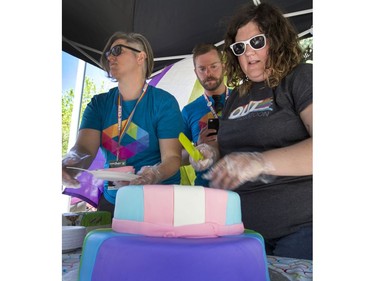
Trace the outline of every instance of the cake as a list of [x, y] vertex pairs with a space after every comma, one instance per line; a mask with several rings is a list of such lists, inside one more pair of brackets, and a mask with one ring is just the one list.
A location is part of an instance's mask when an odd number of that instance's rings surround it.
[[243, 224], [241, 219], [240, 202], [239, 196], [236, 192], [193, 186], [169, 185], [149, 185], [145, 186], [127, 186], [118, 190], [112, 224], [113, 230], [118, 232], [161, 237], [215, 237], [219, 236], [240, 234], [244, 232]]
[[128, 186], [120, 188], [117, 194], [112, 228], [93, 230], [85, 237], [80, 265], [79, 276], [80, 280], [107, 280], [116, 281], [125, 280], [140, 281], [157, 280], [170, 281], [174, 280], [185, 281], [229, 280], [234, 281], [269, 281], [263, 236], [255, 232], [245, 233], [241, 219], [240, 202], [236, 192], [192, 186], [166, 185], [147, 185], [145, 186]]

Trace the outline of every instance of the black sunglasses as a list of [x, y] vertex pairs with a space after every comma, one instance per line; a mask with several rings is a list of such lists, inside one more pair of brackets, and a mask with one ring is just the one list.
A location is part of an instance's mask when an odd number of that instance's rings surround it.
[[122, 52], [122, 48], [126, 48], [133, 51], [138, 52], [142, 52], [139, 50], [135, 49], [135, 48], [120, 44], [112, 47], [109, 51], [105, 52], [105, 55], [108, 60], [109, 55], [112, 55], [116, 57], [120, 55]]
[[242, 41], [236, 42], [230, 45], [230, 47], [235, 56], [240, 56], [245, 53], [247, 44], [254, 50], [260, 50], [264, 48], [266, 44], [266, 37], [263, 33], [258, 35], [254, 36], [249, 39], [245, 41]]

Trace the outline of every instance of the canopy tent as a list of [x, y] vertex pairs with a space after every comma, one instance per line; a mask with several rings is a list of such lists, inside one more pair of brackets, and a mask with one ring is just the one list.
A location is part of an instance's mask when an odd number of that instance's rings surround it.
[[[207, 42], [222, 46], [228, 20], [238, 8], [250, 0], [191, 0], [187, 1], [177, 0], [69, 0], [62, 0], [62, 50], [82, 60], [100, 68], [99, 62], [102, 51], [108, 39], [115, 31], [136, 32], [143, 34], [149, 40], [154, 52], [155, 61], [154, 74], [149, 83], [168, 91], [176, 97], [181, 108], [201, 94], [203, 89], [197, 80], [194, 72], [191, 51], [197, 43]], [[271, 0], [267, 2], [277, 5], [291, 21], [298, 31], [300, 38], [312, 36], [312, 0]], [[96, 200], [99, 193], [92, 194], [92, 178], [88, 175], [83, 184], [85, 188], [81, 189], [81, 194], [77, 194], [77, 190], [71, 189], [64, 193], [78, 197], [96, 206]], [[262, 2], [254, 0], [256, 4]]]
[[[161, 70], [166, 66], [184, 58], [191, 56], [192, 49], [198, 43], [207, 42], [222, 45], [228, 20], [238, 8], [250, 0], [191, 0], [187, 1], [169, 0], [95, 0], [62, 0], [62, 50], [93, 65], [100, 67], [99, 62], [101, 53], [108, 39], [115, 31], [136, 32], [143, 34], [150, 42], [154, 52], [155, 60], [155, 71]], [[301, 36], [312, 36], [312, 0], [270, 0], [266, 2], [276, 4], [292, 22]], [[260, 3], [260, 0], [254, 0], [255, 3]]]

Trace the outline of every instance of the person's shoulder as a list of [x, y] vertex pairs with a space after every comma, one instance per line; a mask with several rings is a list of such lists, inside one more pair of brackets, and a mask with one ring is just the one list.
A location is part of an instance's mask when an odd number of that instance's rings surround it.
[[161, 88], [156, 87], [151, 85], [148, 85], [147, 94], [148, 98], [152, 100], [155, 104], [159, 106], [170, 107], [175, 107], [175, 106], [179, 108], [179, 105], [176, 97], [169, 92]]
[[148, 85], [148, 91], [151, 93], [155, 95], [172, 96], [174, 96], [171, 93], [161, 88], [156, 87], [152, 85]]
[[228, 95], [229, 95], [228, 99], [232, 99], [231, 100], [235, 98], [236, 95], [237, 97], [238, 93], [238, 88], [228, 88]]
[[100, 93], [93, 96], [93, 99], [104, 100], [110, 98], [112, 98], [116, 93], [118, 88], [116, 87], [110, 89], [106, 92]]
[[106, 92], [99, 93], [92, 96], [90, 103], [94, 106], [105, 106], [109, 104], [109, 103], [113, 103], [114, 98], [115, 99], [117, 91], [117, 87], [111, 89]]
[[312, 78], [312, 64], [310, 63], [300, 63], [285, 77], [284, 81], [288, 81], [290, 82], [302, 80], [311, 80]]
[[313, 66], [313, 64], [311, 63], [301, 63], [297, 65], [293, 70], [294, 73], [307, 73], [312, 72]]
[[185, 106], [193, 107], [198, 104], [202, 102], [203, 101], [205, 101], [205, 97], [204, 99], [203, 95], [201, 95], [199, 96], [188, 104]]
[[196, 106], [202, 102], [203, 99], [204, 101], [204, 97], [202, 95], [198, 97], [194, 100], [187, 104], [183, 107], [183, 110], [191, 110], [189, 109], [193, 110], [197, 107]]

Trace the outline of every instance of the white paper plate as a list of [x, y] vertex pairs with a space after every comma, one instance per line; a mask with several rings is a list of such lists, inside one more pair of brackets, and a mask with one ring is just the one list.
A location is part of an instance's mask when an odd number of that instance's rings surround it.
[[84, 239], [86, 235], [86, 227], [82, 226], [62, 226], [62, 251], [65, 252], [71, 251], [82, 247]]
[[94, 170], [92, 171], [88, 171], [95, 177], [99, 179], [107, 180], [112, 181], [130, 181], [135, 179], [139, 177], [138, 175], [128, 172], [129, 173], [119, 172], [113, 172], [101, 170]]
[[81, 170], [92, 174], [95, 178], [104, 180], [113, 181], [130, 181], [135, 179], [139, 177], [139, 176], [133, 173], [129, 172], [124, 172], [106, 171], [106, 169], [92, 170], [88, 170], [75, 167], [68, 167], [66, 168]]

